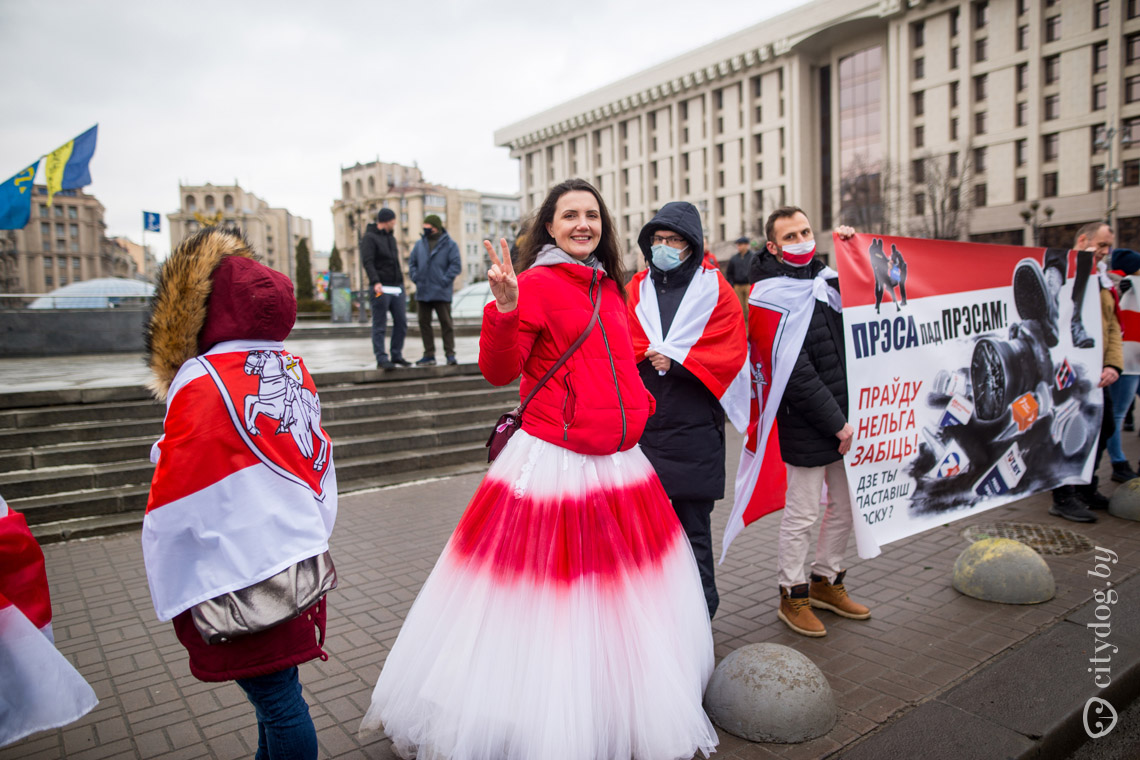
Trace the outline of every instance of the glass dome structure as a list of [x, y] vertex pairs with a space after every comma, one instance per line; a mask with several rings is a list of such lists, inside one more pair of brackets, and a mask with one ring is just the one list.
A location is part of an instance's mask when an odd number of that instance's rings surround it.
[[34, 300], [27, 308], [38, 309], [93, 309], [114, 308], [120, 306], [144, 306], [154, 291], [154, 286], [146, 282], [123, 278], [100, 278], [68, 284]]

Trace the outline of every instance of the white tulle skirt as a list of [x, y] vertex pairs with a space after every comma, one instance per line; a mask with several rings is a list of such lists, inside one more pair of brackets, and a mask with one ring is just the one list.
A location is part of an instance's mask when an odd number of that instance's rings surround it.
[[384, 729], [400, 756], [425, 760], [673, 760], [714, 751], [718, 738], [702, 707], [702, 694], [713, 667], [713, 646], [706, 604], [691, 549], [655, 473], [639, 448], [607, 456], [582, 456], [519, 431], [491, 467], [413, 605], [378, 680], [360, 730]]

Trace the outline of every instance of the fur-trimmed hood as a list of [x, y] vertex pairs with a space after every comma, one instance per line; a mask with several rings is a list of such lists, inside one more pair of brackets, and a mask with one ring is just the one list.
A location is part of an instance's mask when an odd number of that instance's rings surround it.
[[171, 383], [182, 365], [222, 340], [245, 339], [283, 340], [291, 329], [296, 315], [296, 303], [291, 282], [283, 275], [258, 263], [256, 255], [240, 233], [211, 226], [184, 240], [162, 266], [146, 331], [146, 362], [153, 375], [147, 386], [161, 402], [165, 399]]

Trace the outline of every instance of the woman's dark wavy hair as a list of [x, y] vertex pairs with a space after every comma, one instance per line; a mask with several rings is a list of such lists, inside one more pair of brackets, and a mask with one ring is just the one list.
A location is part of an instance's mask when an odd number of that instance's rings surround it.
[[598, 203], [602, 227], [601, 239], [594, 253], [608, 275], [615, 281], [624, 300], [625, 296], [626, 271], [624, 266], [614, 223], [604, 201], [596, 188], [585, 180], [575, 178], [564, 181], [552, 188], [541, 206], [527, 222], [528, 231], [519, 250], [518, 271], [522, 271], [532, 266], [539, 252], [546, 245], [558, 245], [547, 230], [547, 224], [553, 221], [558, 200], [567, 192], [582, 191], [591, 193]]

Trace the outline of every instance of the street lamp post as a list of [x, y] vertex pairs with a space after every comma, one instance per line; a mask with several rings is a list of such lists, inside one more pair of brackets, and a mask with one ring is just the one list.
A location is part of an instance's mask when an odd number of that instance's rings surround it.
[[1034, 201], [1029, 204], [1027, 208], [1021, 210], [1020, 215], [1027, 226], [1030, 226], [1031, 232], [1031, 237], [1034, 247], [1040, 247], [1040, 235], [1043, 224], [1040, 219], [1038, 214], [1039, 210], [1044, 216], [1044, 223], [1049, 222], [1055, 210], [1050, 206], [1041, 207], [1038, 201]]
[[[1105, 167], [1100, 173], [1106, 190], [1106, 208], [1104, 220], [1110, 227], [1115, 228], [1115, 219], [1116, 205], [1114, 199], [1114, 186], [1121, 181], [1121, 170], [1114, 165], [1114, 156], [1115, 138], [1120, 132], [1114, 124], [1107, 125], [1101, 136], [1094, 141], [1094, 148], [1107, 152]], [[1123, 133], [1121, 137], [1121, 148], [1127, 148], [1131, 143], [1131, 133]]]
[[370, 302], [368, 298], [367, 288], [368, 278], [363, 267], [362, 257], [359, 256], [359, 239], [356, 232], [356, 226], [358, 218], [364, 228], [367, 224], [363, 207], [358, 207], [353, 211], [349, 211], [346, 218], [349, 229], [349, 243], [346, 247], [345, 255], [346, 259], [352, 258], [354, 250], [358, 261], [354, 262], [357, 266], [345, 266], [346, 271], [350, 269], [361, 278], [361, 289], [351, 291], [353, 299], [357, 303], [358, 313], [358, 321], [365, 324], [369, 319], [367, 309]]

